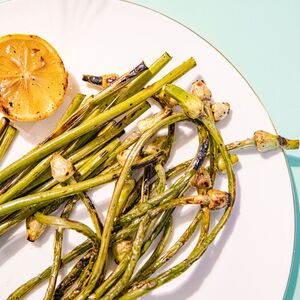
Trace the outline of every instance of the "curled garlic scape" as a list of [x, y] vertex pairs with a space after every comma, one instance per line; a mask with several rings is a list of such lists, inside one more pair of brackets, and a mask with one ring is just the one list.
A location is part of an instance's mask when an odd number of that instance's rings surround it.
[[192, 94], [187, 93], [186, 91], [175, 85], [171, 84], [167, 84], [165, 87], [165, 91], [168, 95], [176, 100], [187, 116], [191, 118], [192, 119], [196, 119], [202, 116], [203, 115], [204, 105], [202, 101], [201, 100], [200, 102], [198, 97]]
[[293, 140], [285, 138], [279, 135], [275, 135], [267, 132], [265, 131], [259, 130], [254, 133], [253, 139], [256, 147], [258, 151], [263, 152], [274, 150], [278, 148], [282, 148], [288, 150], [294, 149], [298, 149], [299, 147], [299, 140]]
[[67, 180], [69, 178], [75, 173], [75, 169], [70, 161], [64, 158], [59, 154], [58, 153], [54, 153], [50, 162], [52, 177], [59, 182], [63, 182]]
[[195, 196], [195, 199], [200, 205], [208, 207], [211, 210], [216, 210], [221, 209], [225, 207], [229, 204], [230, 204], [231, 198], [230, 194], [226, 192], [219, 190], [215, 189], [211, 189], [207, 191], [207, 194], [202, 194]]

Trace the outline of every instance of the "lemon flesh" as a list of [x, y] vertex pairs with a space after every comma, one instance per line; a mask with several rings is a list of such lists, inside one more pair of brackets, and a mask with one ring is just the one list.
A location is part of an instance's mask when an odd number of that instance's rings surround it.
[[24, 121], [31, 121], [43, 119], [51, 115], [59, 106], [62, 102], [66, 91], [68, 81], [68, 77], [61, 59], [56, 51], [48, 42], [37, 36], [31, 35], [13, 34], [0, 37], [0, 111], [13, 120]]

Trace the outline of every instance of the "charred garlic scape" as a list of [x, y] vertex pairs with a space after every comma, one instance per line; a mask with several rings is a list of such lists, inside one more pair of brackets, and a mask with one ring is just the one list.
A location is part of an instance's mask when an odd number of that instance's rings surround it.
[[211, 103], [212, 94], [210, 90], [207, 86], [205, 82], [202, 80], [198, 80], [200, 81], [195, 81], [192, 85], [191, 93], [196, 96], [202, 101], [207, 101], [205, 102]]
[[112, 74], [107, 74], [99, 76], [91, 75], [83, 75], [82, 80], [102, 87], [103, 88], [105, 88], [111, 85], [115, 80], [119, 78], [119, 75], [118, 75], [114, 73], [110, 73]]
[[220, 121], [226, 118], [228, 115], [230, 111], [230, 104], [226, 102], [213, 102], [212, 99], [212, 94], [210, 90], [207, 86], [205, 82], [202, 80], [198, 81], [196, 81], [192, 84], [191, 93], [196, 96], [202, 101], [208, 105], [210, 105], [214, 118], [216, 122]]
[[238, 141], [231, 143], [226, 146], [227, 150], [230, 151], [236, 149], [244, 149], [254, 147], [260, 152], [265, 152], [273, 150], [280, 148], [287, 150], [299, 149], [299, 140], [293, 140], [285, 138], [279, 135], [275, 135], [265, 131], [260, 130], [253, 133], [253, 137], [244, 140]]
[[276, 135], [260, 130], [254, 133], [253, 139], [256, 147], [258, 151], [263, 152], [274, 150], [278, 148], [282, 148], [288, 150], [294, 149], [298, 149], [299, 147], [299, 140], [295, 140], [287, 139], [279, 135]]
[[141, 134], [142, 133], [143, 133], [154, 126], [155, 124], [166, 117], [172, 113], [171, 109], [167, 108], [164, 111], [160, 112], [142, 120], [141, 120], [137, 123], [137, 127]]
[[158, 153], [163, 150], [166, 146], [168, 142], [168, 138], [165, 136], [157, 136], [154, 141], [151, 143], [143, 147], [142, 151], [144, 155], [154, 155]]
[[201, 100], [200, 102], [198, 97], [192, 94], [186, 93], [186, 91], [175, 85], [171, 84], [167, 84], [165, 88], [165, 91], [168, 95], [176, 100], [180, 106], [184, 111], [186, 115], [192, 119], [196, 119], [202, 116], [203, 114], [204, 106]]
[[75, 170], [72, 163], [64, 158], [59, 154], [55, 153], [56, 154], [53, 154], [51, 162], [50, 161], [52, 177], [59, 182], [64, 182], [69, 178], [74, 175], [75, 171]]
[[221, 209], [227, 206], [231, 201], [231, 197], [229, 193], [220, 190], [214, 189], [209, 189], [206, 194], [201, 194], [194, 197], [195, 201], [199, 204], [204, 207], [208, 207], [211, 210], [216, 210]]
[[212, 183], [210, 175], [208, 170], [204, 167], [200, 167], [200, 168], [194, 176], [192, 177], [191, 182], [190, 184], [200, 190], [204, 190], [208, 189], [212, 187]]
[[113, 245], [112, 249], [115, 260], [115, 261], [118, 265], [125, 257], [127, 255], [131, 252], [132, 246], [132, 241], [130, 240], [120, 240], [122, 241], [115, 242]]

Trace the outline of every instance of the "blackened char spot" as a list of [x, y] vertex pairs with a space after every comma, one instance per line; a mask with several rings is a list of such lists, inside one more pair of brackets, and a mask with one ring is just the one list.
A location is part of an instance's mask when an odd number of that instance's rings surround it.
[[280, 146], [286, 146], [287, 144], [287, 140], [285, 138], [278, 135], [277, 139]]
[[118, 128], [122, 127], [122, 122], [120, 122], [122, 121], [118, 122], [115, 126]]
[[101, 85], [102, 84], [102, 80], [103, 80], [102, 76], [90, 76], [89, 80], [87, 80], [91, 83], [93, 83], [97, 85]]
[[163, 155], [164, 155], [164, 151], [160, 151], [162, 152], [157, 153], [154, 157], [143, 162], [135, 164], [132, 166], [132, 170], [134, 170], [138, 169], [143, 168], [154, 163]]
[[227, 205], [230, 206], [232, 202], [232, 195], [229, 193], [228, 192]]
[[9, 110], [6, 106], [2, 105], [2, 110], [6, 115], [10, 115], [10, 111]]
[[106, 150], [99, 155], [99, 159], [107, 155], [108, 153], [108, 151]]
[[114, 174], [112, 177], [112, 180], [114, 180], [118, 178], [120, 176], [118, 174]]
[[128, 77], [129, 78], [135, 77], [141, 73], [142, 72], [148, 69], [148, 67], [144, 64], [146, 63], [142, 62], [140, 64], [131, 71], [129, 72]]
[[201, 148], [194, 162], [194, 166], [192, 167], [196, 170], [198, 170], [202, 164], [206, 156], [208, 148], [209, 143], [209, 139], [207, 137], [204, 142], [201, 146]]

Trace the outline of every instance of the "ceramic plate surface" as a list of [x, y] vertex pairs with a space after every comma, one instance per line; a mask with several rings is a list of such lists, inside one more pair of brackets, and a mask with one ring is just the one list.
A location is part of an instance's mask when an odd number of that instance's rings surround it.
[[[161, 73], [162, 75], [193, 55], [199, 65], [178, 81], [178, 85], [188, 89], [195, 79], [203, 78], [211, 89], [215, 100], [231, 102], [232, 109], [230, 118], [219, 125], [226, 143], [252, 136], [253, 132], [258, 129], [274, 132], [272, 123], [256, 95], [239, 73], [223, 56], [204, 40], [183, 26], [153, 11], [122, 1], [106, 0], [13, 0], [0, 4], [0, 35], [12, 33], [29, 33], [38, 35], [48, 40], [59, 52], [69, 73], [70, 83], [66, 102], [54, 116], [46, 120], [33, 123], [17, 124], [20, 133], [4, 164], [7, 165], [24, 154], [49, 133], [69, 102], [74, 92], [96, 93], [80, 80], [83, 73], [103, 74], [112, 72], [123, 73], [142, 60], [150, 63], [166, 50], [174, 57], [171, 62]], [[230, 219], [218, 238], [208, 249], [201, 260], [195, 264], [182, 276], [144, 297], [144, 299], [207, 299], [244, 299], [282, 299], [287, 284], [292, 257], [294, 233], [294, 219], [293, 198], [287, 166], [282, 152], [258, 154], [253, 151], [239, 152], [240, 163], [236, 169], [237, 179], [237, 200]], [[35, 243], [26, 242], [23, 225], [0, 237], [0, 298], [4, 299], [17, 287], [25, 281], [38, 273], [51, 263], [52, 257], [53, 231], [49, 230], [43, 238]], [[185, 123], [177, 127], [177, 139], [170, 166], [193, 156], [197, 146], [194, 129]], [[176, 226], [173, 241], [188, 225], [197, 207], [191, 207], [176, 212]], [[95, 190], [90, 193], [102, 215], [104, 215], [113, 185], [109, 186]], [[83, 239], [79, 234], [67, 233], [64, 246], [65, 251], [75, 246]], [[86, 221], [87, 217], [83, 206], [78, 206], [73, 218]], [[40, 289], [31, 294], [27, 299], [42, 299], [46, 285], [42, 285]], [[183, 249], [175, 262], [182, 260], [191, 249], [191, 246]], [[226, 187], [224, 177], [217, 182], [222, 189]], [[217, 217], [215, 212], [213, 219]]]

